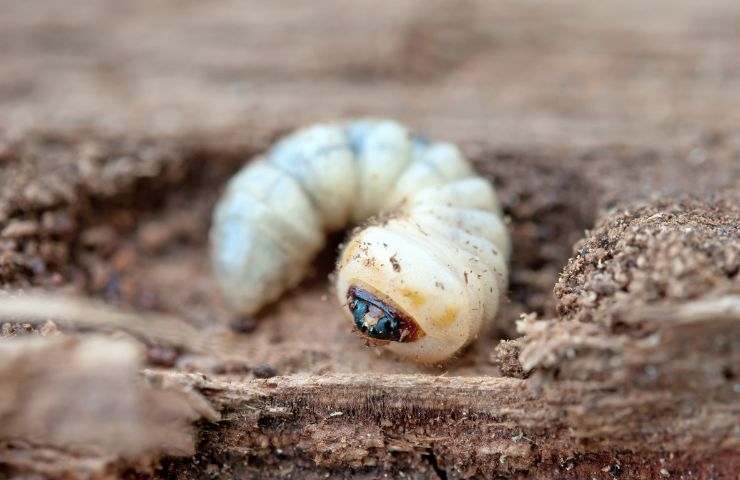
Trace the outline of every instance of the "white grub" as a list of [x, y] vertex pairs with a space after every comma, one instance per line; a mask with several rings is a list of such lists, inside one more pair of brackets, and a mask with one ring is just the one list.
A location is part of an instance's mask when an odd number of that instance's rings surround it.
[[500, 298], [506, 288], [510, 240], [492, 184], [477, 174], [455, 145], [412, 137], [402, 125], [390, 120], [361, 120], [346, 123], [320, 124], [301, 129], [279, 141], [264, 156], [249, 163], [230, 182], [216, 208], [211, 236], [214, 269], [225, 299], [235, 311], [252, 315], [302, 280], [317, 252], [323, 247], [326, 233], [363, 223], [366, 227], [354, 230], [345, 244], [334, 275], [339, 301], [360, 332], [401, 357], [424, 364], [446, 360], [481, 334], [497, 314]]

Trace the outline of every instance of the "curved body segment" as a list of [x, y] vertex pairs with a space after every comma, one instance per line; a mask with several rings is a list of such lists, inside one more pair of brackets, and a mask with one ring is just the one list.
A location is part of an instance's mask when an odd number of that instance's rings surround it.
[[[264, 157], [249, 163], [231, 181], [215, 210], [211, 238], [215, 273], [225, 299], [234, 310], [251, 315], [300, 282], [317, 252], [323, 247], [326, 233], [365, 222], [367, 226], [354, 232], [345, 245], [337, 264], [336, 285], [337, 298], [357, 331], [366, 338], [404, 358], [423, 363], [444, 361], [475, 339], [492, 323], [507, 285], [510, 242], [494, 189], [489, 181], [477, 175], [455, 145], [412, 138], [404, 127], [390, 120], [364, 120], [342, 124], [320, 124], [298, 131], [278, 142]], [[386, 221], [372, 220], [380, 214]]]

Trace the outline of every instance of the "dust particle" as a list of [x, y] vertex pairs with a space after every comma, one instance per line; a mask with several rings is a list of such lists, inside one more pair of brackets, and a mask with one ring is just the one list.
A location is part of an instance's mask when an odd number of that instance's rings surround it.
[[396, 254], [395, 254], [391, 257], [390, 258], [390, 262], [394, 271], [396, 272], [400, 272], [401, 270], [401, 266], [396, 256]]

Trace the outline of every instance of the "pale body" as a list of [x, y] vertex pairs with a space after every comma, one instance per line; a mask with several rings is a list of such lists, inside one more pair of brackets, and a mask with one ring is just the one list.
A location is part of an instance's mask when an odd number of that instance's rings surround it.
[[230, 181], [215, 211], [211, 235], [215, 273], [225, 298], [234, 310], [251, 315], [300, 282], [318, 251], [323, 247], [327, 233], [379, 217], [383, 219], [356, 231], [347, 241], [336, 267], [336, 292], [341, 305], [348, 305], [348, 294], [355, 287], [371, 293], [419, 328], [413, 338], [379, 342], [399, 356], [424, 363], [446, 360], [479, 335], [494, 319], [507, 284], [510, 241], [491, 182], [478, 176], [454, 144], [432, 143], [411, 137], [403, 126], [388, 120], [367, 120], [342, 124], [321, 124], [302, 129], [278, 142], [265, 156], [250, 163]]

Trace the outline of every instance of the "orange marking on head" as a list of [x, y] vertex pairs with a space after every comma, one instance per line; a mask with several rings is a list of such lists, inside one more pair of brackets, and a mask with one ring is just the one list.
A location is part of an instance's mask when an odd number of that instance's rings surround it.
[[417, 291], [407, 288], [403, 288], [399, 291], [403, 296], [409, 300], [414, 307], [419, 307], [425, 303], [426, 299], [423, 294]]
[[447, 328], [454, 322], [457, 317], [458, 312], [456, 308], [448, 307], [441, 316], [432, 319], [432, 323], [437, 327], [443, 329]]

